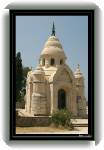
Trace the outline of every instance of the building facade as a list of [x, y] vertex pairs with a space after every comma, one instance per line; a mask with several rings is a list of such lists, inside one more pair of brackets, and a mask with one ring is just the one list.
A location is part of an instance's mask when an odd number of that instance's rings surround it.
[[84, 79], [82, 74], [80, 70], [80, 66], [78, 65], [76, 70], [74, 74], [70, 67], [66, 64], [66, 60], [67, 58], [65, 54], [61, 44], [55, 34], [55, 28], [53, 23], [52, 33], [51, 35], [46, 42], [40, 56], [39, 63], [39, 64], [36, 69], [29, 72], [28, 71], [26, 89], [26, 94], [25, 111], [33, 116], [49, 116], [61, 109], [66, 109], [71, 112], [76, 116], [82, 116], [86, 115], [86, 101], [84, 93]]

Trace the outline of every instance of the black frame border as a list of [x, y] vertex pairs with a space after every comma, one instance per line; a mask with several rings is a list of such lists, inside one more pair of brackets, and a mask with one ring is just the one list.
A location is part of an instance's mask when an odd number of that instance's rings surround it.
[[[9, 10], [10, 22], [10, 140], [94, 140], [94, 11], [96, 10], [92, 9], [85, 9], [81, 10], [77, 9], [69, 10], [15, 10], [11, 9]], [[15, 67], [16, 47], [16, 16], [53, 16], [51, 15], [60, 16], [88, 16], [88, 134], [67, 134], [69, 135], [63, 134], [17, 134], [15, 133], [16, 121], [16, 112], [15, 110], [16, 106], [15, 97], [16, 99], [15, 92], [15, 86], [16, 88], [15, 81], [16, 75], [15, 71]]]

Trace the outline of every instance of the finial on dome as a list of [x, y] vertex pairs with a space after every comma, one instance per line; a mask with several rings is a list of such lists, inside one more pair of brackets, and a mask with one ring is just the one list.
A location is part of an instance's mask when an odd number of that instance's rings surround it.
[[75, 73], [75, 77], [78, 78], [82, 77], [82, 74], [80, 70], [80, 65], [78, 63]]
[[52, 33], [52, 34], [50, 35], [55, 36], [55, 26], [53, 21]]

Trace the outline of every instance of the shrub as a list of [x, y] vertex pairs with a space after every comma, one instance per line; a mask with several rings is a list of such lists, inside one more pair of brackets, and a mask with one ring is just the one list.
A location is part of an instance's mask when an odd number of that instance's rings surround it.
[[61, 110], [60, 110], [55, 113], [53, 113], [52, 118], [52, 123], [57, 127], [61, 126], [67, 128], [71, 128], [72, 130], [73, 126], [71, 122], [72, 113], [66, 110], [67, 109], [63, 109]]

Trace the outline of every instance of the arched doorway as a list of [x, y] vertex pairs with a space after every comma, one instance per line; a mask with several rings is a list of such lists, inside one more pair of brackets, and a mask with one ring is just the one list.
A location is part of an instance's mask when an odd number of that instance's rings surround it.
[[59, 110], [62, 109], [66, 108], [66, 94], [65, 90], [61, 89], [58, 91], [58, 108]]

